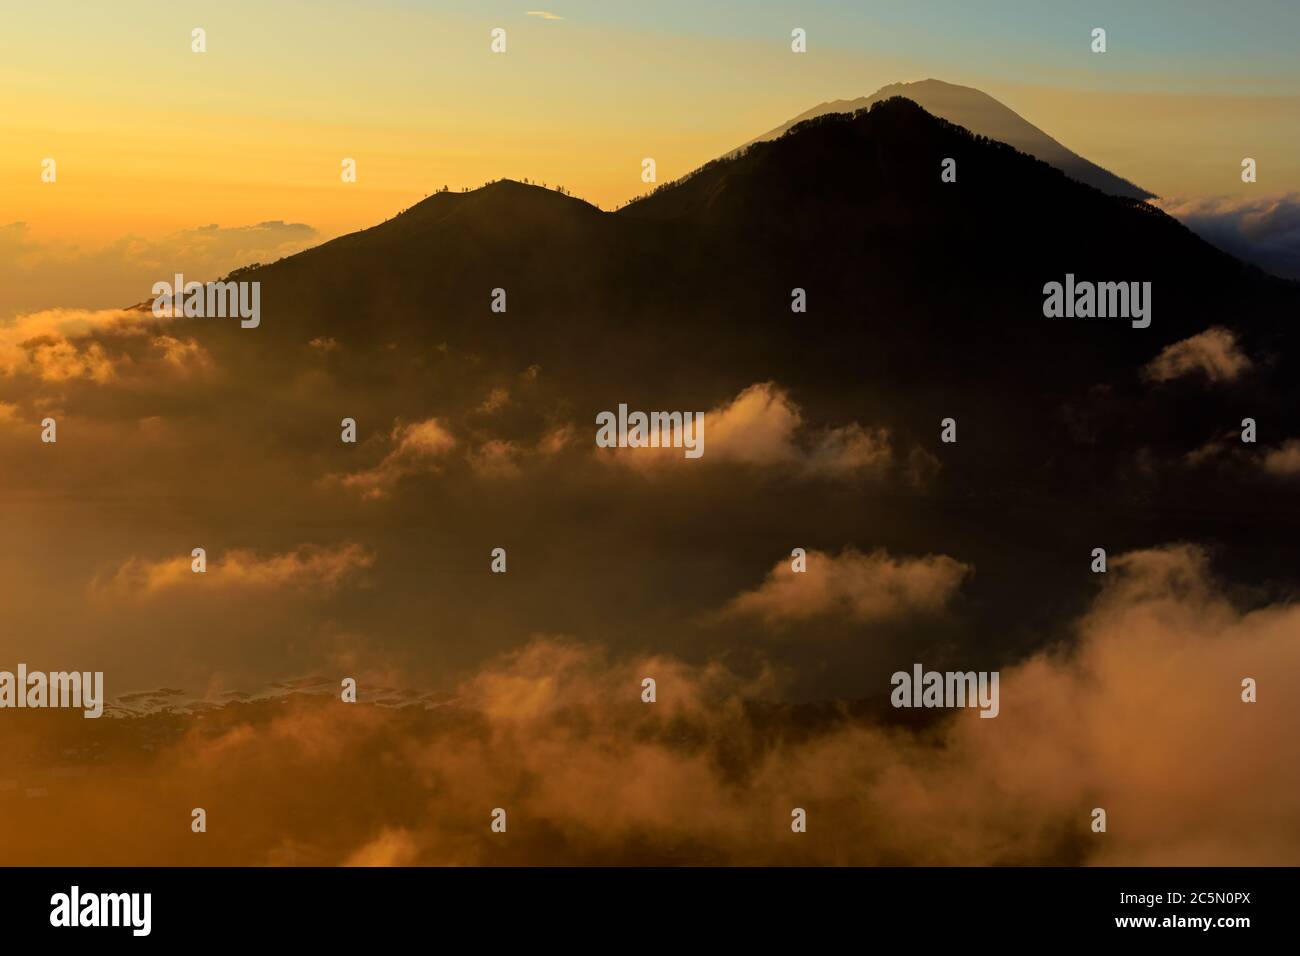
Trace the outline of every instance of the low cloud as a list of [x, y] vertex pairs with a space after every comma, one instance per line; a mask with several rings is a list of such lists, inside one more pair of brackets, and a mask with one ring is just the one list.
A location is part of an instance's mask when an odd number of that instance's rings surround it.
[[500, 387], [496, 387], [491, 390], [483, 403], [479, 407], [477, 410], [485, 414], [490, 414], [499, 410], [506, 406], [510, 400], [510, 394], [508, 390]]
[[487, 441], [470, 451], [467, 457], [474, 472], [481, 477], [490, 478], [515, 478], [522, 474], [520, 465], [521, 451], [516, 442], [494, 439]]
[[415, 474], [437, 472], [446, 453], [456, 446], [456, 440], [438, 418], [431, 418], [412, 424], [394, 426], [389, 441], [394, 446], [374, 468], [335, 477], [344, 487], [357, 492], [365, 499], [373, 500], [386, 497], [403, 477]]
[[158, 323], [149, 314], [130, 310], [47, 309], [42, 311], [22, 314], [6, 322], [0, 322], [0, 374], [11, 376], [27, 373], [46, 381], [59, 381], [85, 377], [102, 384], [114, 377], [114, 366], [107, 356], [103, 344], [90, 337], [95, 335], [126, 336], [143, 334], [149, 322]]
[[194, 338], [179, 338], [168, 335], [157, 335], [152, 341], [152, 346], [160, 352], [164, 361], [175, 369], [198, 372], [210, 370], [213, 366], [213, 360], [205, 348]]
[[232, 549], [208, 560], [206, 571], [200, 574], [191, 569], [193, 559], [189, 554], [158, 560], [130, 558], [111, 573], [95, 578], [90, 589], [96, 594], [148, 598], [188, 588], [211, 592], [302, 590], [329, 592], [374, 563], [374, 556], [358, 543], [325, 547], [304, 545], [284, 553], [262, 555], [248, 549]]
[[1265, 456], [1263, 462], [1263, 467], [1266, 472], [1274, 476], [1289, 478], [1300, 474], [1300, 440], [1290, 439], [1278, 448], [1270, 450]]
[[[598, 646], [544, 636], [481, 667], [446, 697], [420, 706], [343, 705], [335, 695], [297, 695], [210, 708], [199, 717], [166, 713], [104, 722], [93, 788], [33, 767], [30, 755], [54, 753], [86, 732], [79, 717], [3, 722], [0, 746], [17, 757], [21, 786], [47, 789], [41, 801], [11, 801], [0, 818], [0, 837], [13, 864], [484, 864], [1231, 865], [1293, 865], [1300, 857], [1300, 754], [1294, 732], [1300, 721], [1300, 606], [1289, 602], [1239, 609], [1217, 589], [1202, 551], [1180, 545], [1116, 556], [1095, 600], [1064, 642], [1001, 670], [1001, 713], [990, 721], [960, 709], [919, 730], [885, 725], [844, 711], [774, 704], [771, 676], [742, 677], [718, 663], [692, 665], [670, 657], [614, 659]], [[197, 792], [223, 827], [198, 843], [173, 817]], [[1240, 684], [1247, 676], [1258, 681], [1259, 703], [1243, 703]], [[499, 806], [509, 815], [507, 833], [490, 832], [491, 812]], [[807, 809], [808, 832], [789, 832], [794, 807]], [[1107, 833], [1090, 831], [1094, 807], [1108, 811]], [[657, 701], [641, 702], [641, 681], [657, 681]], [[104, 825], [130, 812], [139, 825], [128, 829]], [[884, 674], [863, 693], [888, 691]]]
[[372, 840], [361, 847], [346, 860], [343, 865], [355, 867], [382, 867], [409, 866], [417, 860], [419, 850], [411, 833], [403, 828], [386, 829]]
[[0, 324], [0, 377], [30, 376], [43, 383], [86, 382], [101, 386], [127, 379], [134, 385], [157, 384], [158, 374], [187, 377], [212, 371], [215, 363], [206, 348], [194, 337], [178, 337], [164, 331], [171, 320], [154, 318], [148, 311], [126, 310], [53, 309], [23, 314]]
[[1240, 431], [1228, 430], [1203, 444], [1187, 454], [1184, 459], [1189, 465], [1196, 467], [1208, 465], [1229, 466], [1244, 472], [1262, 472], [1267, 476], [1277, 479], [1290, 479], [1300, 475], [1300, 439], [1288, 439], [1278, 445], [1260, 453], [1255, 451], [1256, 445], [1243, 444], [1240, 439]]
[[866, 475], [880, 475], [893, 462], [888, 431], [882, 428], [870, 429], [854, 423], [824, 430], [816, 437], [804, 460], [803, 466], [807, 475], [846, 479]]
[[1227, 252], [1266, 271], [1285, 278], [1300, 279], [1300, 193], [1247, 198], [1227, 197], [1152, 200], [1163, 210], [1181, 221], [1203, 238]]
[[971, 566], [944, 555], [931, 555], [919, 558], [897, 558], [880, 549], [867, 555], [849, 547], [836, 556], [815, 550], [807, 551], [805, 572], [794, 572], [791, 559], [778, 560], [760, 586], [733, 599], [724, 610], [723, 616], [756, 618], [769, 626], [783, 626], [817, 617], [833, 616], [861, 624], [942, 611], [972, 570]]
[[1224, 328], [1214, 327], [1191, 337], [1168, 346], [1143, 369], [1146, 376], [1155, 382], [1164, 382], [1195, 373], [1202, 373], [1211, 382], [1232, 381], [1250, 368], [1251, 362], [1238, 346], [1234, 332]]
[[[802, 411], [785, 390], [770, 381], [751, 385], [730, 401], [704, 414], [704, 453], [700, 462], [723, 462], [765, 468], [776, 468], [806, 477], [848, 480], [882, 476], [893, 463], [889, 432], [883, 428], [870, 428], [854, 423], [815, 430], [807, 427]], [[694, 466], [677, 448], [619, 448], [602, 451], [602, 459], [642, 469], [671, 467], [682, 462]]]
[[794, 440], [803, 424], [802, 413], [785, 392], [773, 383], [759, 383], [747, 388], [728, 404], [714, 409], [705, 415], [706, 454], [712, 460], [718, 459], [763, 466], [790, 463], [800, 456]]
[[25, 222], [0, 225], [0, 322], [16, 314], [53, 308], [88, 308], [114, 301], [126, 306], [144, 300], [155, 281], [168, 280], [178, 271], [192, 281], [209, 281], [256, 262], [271, 262], [315, 245], [321, 238], [316, 229], [306, 224], [271, 221], [246, 226], [224, 227], [214, 224], [153, 237], [127, 236], [101, 246], [89, 247], [36, 239]]

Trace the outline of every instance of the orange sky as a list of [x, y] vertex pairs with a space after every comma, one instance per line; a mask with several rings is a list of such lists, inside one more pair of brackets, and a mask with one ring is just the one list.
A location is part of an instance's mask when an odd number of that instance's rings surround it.
[[[932, 77], [984, 89], [1081, 154], [1163, 196], [1232, 193], [1241, 156], [1260, 159], [1262, 191], [1287, 192], [1300, 187], [1300, 87], [1262, 67], [1253, 85], [1205, 66], [1210, 90], [1187, 80], [1188, 62], [1170, 58], [1164, 37], [1113, 14], [1114, 48], [1104, 60], [1085, 49], [1054, 59], [1050, 50], [1080, 28], [1071, 18], [1020, 27], [1033, 36], [1001, 38], [1021, 59], [1014, 67], [989, 58], [974, 37], [964, 47], [895, 15], [887, 32], [883, 7], [864, 22], [832, 4], [812, 4], [803, 16], [811, 37], [807, 55], [790, 53], [784, 15], [757, 10], [744, 20], [665, 18], [658, 28], [583, 2], [548, 20], [512, 9], [450, 4], [327, 5], [327, 17], [299, 4], [147, 4], [129, 21], [95, 5], [76, 5], [77, 15], [57, 20], [23, 8], [8, 15], [0, 79], [4, 148], [0, 153], [0, 224], [24, 222], [30, 241], [94, 248], [129, 235], [156, 236], [213, 223], [232, 228], [272, 220], [308, 223], [327, 237], [375, 224], [443, 185], [459, 188], [506, 176], [564, 184], [572, 193], [608, 208], [641, 192], [640, 161], [653, 156], [661, 179], [672, 179], [822, 101], [866, 95], [889, 83]], [[508, 29], [507, 53], [491, 54], [489, 30], [499, 23]], [[358, 161], [358, 182], [342, 184], [339, 163], [346, 156]], [[190, 33], [197, 24], [207, 30], [207, 53], [192, 53]], [[41, 183], [41, 161], [56, 159], [58, 183]]]

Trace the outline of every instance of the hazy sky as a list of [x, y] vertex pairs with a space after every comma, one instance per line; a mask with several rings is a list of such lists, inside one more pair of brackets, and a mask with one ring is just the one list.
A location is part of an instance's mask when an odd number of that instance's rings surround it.
[[[276, 220], [310, 224], [326, 237], [374, 224], [445, 184], [457, 188], [504, 176], [558, 183], [607, 208], [641, 192], [640, 160], [656, 157], [661, 180], [675, 177], [823, 100], [863, 96], [888, 83], [932, 77], [983, 88], [1086, 157], [1166, 197], [1232, 193], [1244, 154], [1261, 161], [1261, 191], [1287, 192], [1300, 186], [1300, 68], [1289, 48], [1300, 29], [1300, 6], [1260, 1], [1236, 8], [1204, 2], [1094, 3], [1085, 15], [1068, 3], [1009, 2], [983, 13], [970, 3], [603, 2], [563, 0], [532, 3], [372, 2], [193, 3], [134, 0], [124, 5], [81, 3], [19, 5], [8, 11], [0, 47], [0, 223], [25, 222], [25, 242], [99, 246], [129, 236], [155, 237], [212, 223], [229, 228]], [[788, 35], [795, 25], [808, 30], [809, 53], [792, 55]], [[358, 160], [359, 182], [345, 187], [338, 174], [343, 156]], [[1106, 27], [1110, 50], [1103, 56], [1089, 52], [1092, 27]], [[507, 55], [489, 53], [489, 30], [508, 29]], [[40, 161], [58, 160], [58, 184], [41, 184]], [[206, 29], [208, 52], [191, 53], [190, 30]], [[563, 20], [527, 15], [536, 6]]]

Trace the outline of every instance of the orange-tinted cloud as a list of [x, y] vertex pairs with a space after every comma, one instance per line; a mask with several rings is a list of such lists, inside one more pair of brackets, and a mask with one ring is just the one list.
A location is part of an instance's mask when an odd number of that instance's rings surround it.
[[[28, 375], [43, 383], [59, 384], [83, 381], [101, 386], [127, 379], [132, 385], [154, 384], [160, 373], [187, 378], [213, 370], [214, 362], [208, 350], [195, 338], [175, 336], [164, 331], [168, 321], [155, 318], [148, 310], [111, 310], [52, 309], [20, 315], [0, 327], [0, 375], [7, 377]], [[147, 343], [148, 349], [139, 349], [139, 343]]]
[[[711, 463], [724, 462], [767, 468], [778, 468], [807, 477], [819, 477], [848, 480], [882, 474], [893, 463], [889, 432], [882, 428], [868, 428], [856, 423], [815, 430], [807, 428], [802, 411], [783, 388], [770, 381], [749, 386], [732, 400], [704, 414], [704, 455], [698, 460]], [[668, 467], [685, 460], [681, 449], [669, 448], [665, 439], [662, 447], [601, 450], [602, 459], [639, 468]]]
[[[463, 680], [453, 695], [415, 706], [383, 707], [305, 695], [210, 708], [198, 717], [166, 713], [87, 724], [52, 712], [24, 712], [0, 726], [11, 787], [0, 792], [0, 836], [10, 863], [464, 864], [687, 863], [928, 864], [1072, 863], [1173, 865], [1294, 864], [1300, 861], [1300, 760], [1294, 731], [1300, 722], [1300, 606], [1287, 602], [1246, 611], [1216, 590], [1203, 553], [1186, 545], [1116, 556], [1101, 591], [1069, 641], [1002, 670], [1001, 711], [996, 720], [957, 710], [922, 728], [904, 729], [839, 711], [776, 704], [771, 675], [744, 678], [718, 664], [690, 665], [669, 657], [615, 659], [592, 645], [541, 637]], [[189, 832], [189, 809], [206, 807], [210, 831], [200, 837]], [[790, 811], [799, 806], [808, 812], [808, 833], [790, 832]], [[1258, 681], [1258, 704], [1241, 701], [1241, 681]], [[507, 810], [507, 833], [491, 833], [491, 811]], [[1107, 833], [1090, 831], [1095, 806], [1108, 813]], [[643, 679], [656, 680], [657, 701], [642, 702]], [[45, 755], [60, 752], [63, 771], [55, 774]], [[105, 825], [129, 814], [133, 827]]]
[[170, 280], [177, 271], [196, 281], [213, 280], [254, 262], [271, 262], [315, 244], [322, 237], [314, 228], [299, 223], [267, 222], [241, 227], [204, 226], [151, 237], [123, 236], [91, 248], [63, 242], [37, 240], [24, 222], [0, 224], [0, 323], [17, 313], [110, 302], [132, 303], [142, 300], [155, 281]]
[[1191, 337], [1168, 346], [1144, 369], [1146, 376], [1159, 383], [1197, 372], [1202, 372], [1210, 382], [1231, 381], [1250, 368], [1251, 362], [1240, 349], [1233, 331], [1220, 327], [1214, 327]]
[[418, 849], [410, 832], [402, 828], [390, 829], [386, 828], [372, 840], [361, 847], [344, 862], [345, 866], [372, 867], [405, 866], [413, 864], [418, 856]]
[[468, 454], [468, 459], [475, 473], [483, 477], [492, 478], [510, 478], [517, 477], [522, 473], [519, 463], [521, 451], [514, 442], [492, 439], [473, 449]]
[[384, 498], [403, 477], [422, 472], [436, 472], [444, 455], [456, 445], [456, 440], [436, 417], [407, 425], [396, 424], [389, 438], [394, 446], [375, 467], [343, 476], [339, 479], [346, 488], [359, 492], [364, 499]]
[[1263, 467], [1266, 472], [1275, 476], [1288, 478], [1300, 474], [1300, 440], [1290, 439], [1277, 448], [1270, 450], [1263, 459]]
[[333, 590], [360, 571], [373, 565], [374, 555], [357, 543], [325, 547], [304, 545], [284, 553], [263, 555], [247, 549], [232, 549], [210, 560], [203, 574], [193, 571], [193, 557], [187, 554], [159, 560], [130, 558], [110, 574], [92, 581], [92, 591], [101, 595], [116, 595], [146, 598], [192, 586], [202, 588], [204, 592], [217, 591]]
[[130, 310], [47, 309], [43, 311], [24, 314], [0, 325], [0, 373], [10, 376], [26, 372], [48, 381], [85, 377], [102, 384], [113, 377], [113, 369], [99, 342], [91, 341], [83, 345], [93, 332], [123, 335], [139, 334], [148, 321], [156, 322], [149, 314]]
[[784, 625], [821, 616], [837, 616], [860, 624], [918, 614], [935, 614], [944, 608], [972, 568], [946, 555], [930, 555], [919, 558], [897, 558], [880, 549], [867, 555], [849, 547], [836, 556], [812, 549], [806, 553], [806, 571], [794, 572], [791, 558], [777, 561], [760, 586], [733, 599], [723, 612], [729, 616], [752, 616], [771, 626]]

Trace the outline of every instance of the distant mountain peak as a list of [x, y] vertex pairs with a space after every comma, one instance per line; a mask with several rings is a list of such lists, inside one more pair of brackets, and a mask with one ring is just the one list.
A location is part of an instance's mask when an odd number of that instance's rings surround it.
[[896, 96], [911, 100], [930, 113], [983, 136], [1002, 142], [1054, 166], [1072, 178], [1112, 195], [1142, 200], [1154, 198], [1154, 194], [1076, 154], [993, 97], [977, 89], [928, 78], [917, 82], [889, 84], [869, 96], [848, 100], [828, 101], [810, 109], [742, 146], [777, 138], [799, 123], [829, 113], [851, 113]]

